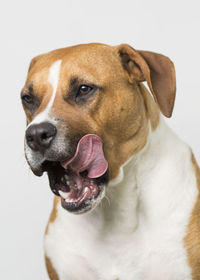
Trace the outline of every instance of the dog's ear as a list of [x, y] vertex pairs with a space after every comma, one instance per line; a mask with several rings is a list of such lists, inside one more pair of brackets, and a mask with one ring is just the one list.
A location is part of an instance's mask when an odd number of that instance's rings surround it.
[[121, 45], [116, 47], [121, 58], [123, 66], [127, 71], [131, 82], [136, 81], [146, 81], [151, 92], [155, 100], [158, 104], [162, 113], [167, 117], [171, 117], [173, 109], [175, 97], [176, 89], [176, 84], [175, 71], [174, 66], [171, 60], [167, 57], [163, 55], [151, 52], [145, 51], [136, 50], [126, 44]]

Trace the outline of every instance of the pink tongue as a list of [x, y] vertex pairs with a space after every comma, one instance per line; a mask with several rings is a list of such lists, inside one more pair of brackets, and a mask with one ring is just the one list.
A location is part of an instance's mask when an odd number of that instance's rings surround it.
[[87, 170], [88, 174], [86, 175], [90, 178], [95, 178], [99, 177], [105, 173], [108, 167], [108, 163], [104, 157], [104, 155], [102, 147], [102, 142], [101, 138], [94, 134], [87, 134], [80, 139], [78, 144], [77, 147], [75, 155], [69, 160], [61, 163], [64, 168], [70, 167], [70, 168], [78, 174], [83, 171]]

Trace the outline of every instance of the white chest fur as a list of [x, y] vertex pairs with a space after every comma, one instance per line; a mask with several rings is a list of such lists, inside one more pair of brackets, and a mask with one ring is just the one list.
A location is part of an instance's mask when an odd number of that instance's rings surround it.
[[161, 280], [191, 280], [191, 272], [187, 262], [187, 254], [184, 248], [184, 238], [191, 213], [194, 206], [198, 191], [196, 185], [196, 180], [191, 160], [191, 149], [177, 138], [165, 124], [162, 120], [155, 132], [151, 132], [146, 146], [139, 154], [135, 156], [121, 169], [121, 173], [118, 179], [109, 184], [106, 196], [100, 205], [90, 213], [78, 216], [69, 213], [59, 205], [57, 218], [49, 227], [48, 233], [45, 237], [45, 250], [61, 280]]

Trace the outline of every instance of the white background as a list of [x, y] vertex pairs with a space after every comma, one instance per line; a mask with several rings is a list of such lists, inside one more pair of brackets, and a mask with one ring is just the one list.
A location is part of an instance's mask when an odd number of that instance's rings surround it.
[[175, 62], [177, 77], [177, 97], [173, 117], [167, 122], [191, 147], [200, 163], [200, 113], [199, 109], [200, 101], [200, 67], [200, 1], [143, 0], [119, 1], [115, 0], [87, 1], [36, 0], [32, 1], [25, 0], [9, 1], [1, 1], [0, 8], [0, 142], [0, 232], [0, 279], [7, 280], [43, 280], [47, 278], [43, 260], [43, 251], [42, 246], [44, 230], [51, 207], [53, 197], [48, 186], [47, 177], [37, 178], [31, 173], [25, 161], [23, 151], [23, 141], [25, 126], [25, 117], [21, 107], [19, 95], [25, 79], [29, 62], [32, 57], [53, 49], [86, 42], [101, 42], [113, 45], [124, 43], [130, 43], [134, 48], [149, 50], [162, 53], [169, 56]]

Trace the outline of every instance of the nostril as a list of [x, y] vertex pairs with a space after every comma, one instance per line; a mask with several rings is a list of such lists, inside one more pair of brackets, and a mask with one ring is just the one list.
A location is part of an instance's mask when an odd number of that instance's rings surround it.
[[[48, 139], [49, 138], [47, 134], [48, 133], [42, 133], [41, 135], [41, 139], [44, 140]], [[50, 137], [51, 137], [51, 136], [50, 135]]]
[[42, 145], [46, 145], [50, 144], [54, 137], [52, 135], [48, 135], [48, 133], [42, 133], [40, 137], [40, 140]]
[[50, 141], [55, 137], [56, 133], [56, 128], [54, 126], [50, 126], [48, 125], [44, 131], [42, 130], [40, 135], [41, 141], [45, 142], [46, 141]]

